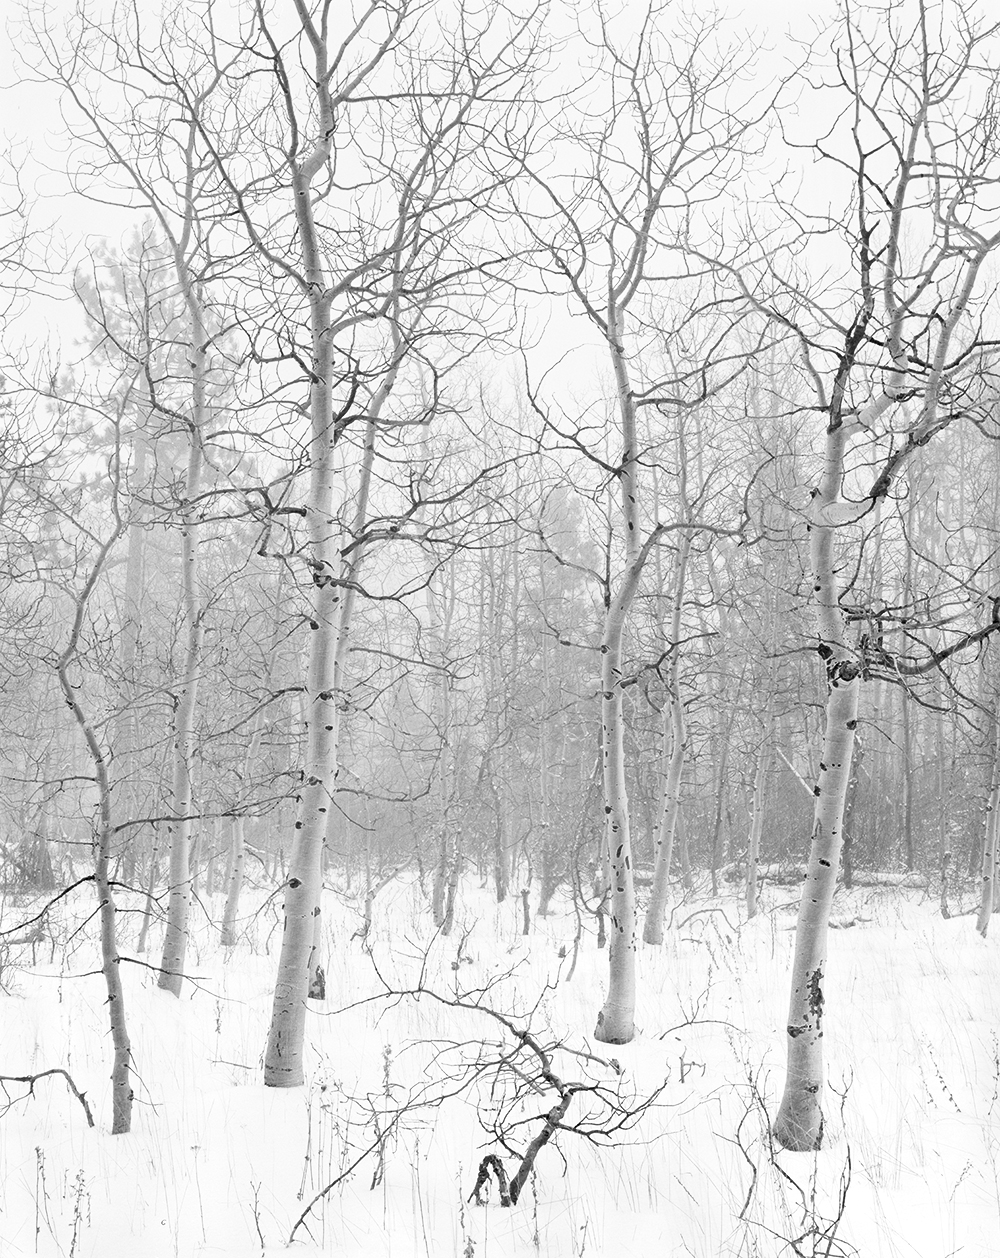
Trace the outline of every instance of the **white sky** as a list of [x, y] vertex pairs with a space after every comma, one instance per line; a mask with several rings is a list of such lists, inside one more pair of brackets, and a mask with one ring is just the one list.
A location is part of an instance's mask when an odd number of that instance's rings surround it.
[[[17, 61], [17, 49], [26, 42], [19, 29], [25, 21], [23, 0], [0, 0], [0, 21], [11, 37], [0, 40], [0, 135], [22, 173], [22, 183], [31, 205], [34, 226], [50, 233], [48, 255], [54, 266], [82, 253], [88, 237], [109, 238], [114, 244], [129, 234], [135, 218], [127, 212], [95, 204], [71, 193], [64, 175], [68, 156], [57, 91], [46, 84], [26, 82]], [[730, 14], [736, 29], [756, 29], [760, 34], [761, 89], [771, 88], [771, 76], [782, 63], [785, 31], [794, 26], [797, 36], [808, 38], [815, 28], [815, 8], [790, 0], [773, 0], [719, 6]], [[43, 297], [40, 288], [20, 326], [54, 332], [65, 344], [72, 341], [81, 326], [75, 302], [69, 292], [58, 300]], [[49, 9], [57, 14], [71, 12], [75, 5], [71, 0], [50, 0]], [[570, 345], [585, 335], [582, 328], [563, 337]], [[286, 3], [290, 9], [291, 0], [278, 0], [276, 7]], [[145, 0], [139, 0], [140, 11], [145, 10]], [[627, 9], [635, 0], [623, 0]]]
[[[5, 147], [26, 161], [32, 176], [27, 189], [33, 193], [42, 216], [49, 221], [61, 221], [66, 230], [77, 236], [91, 232], [104, 236], [109, 234], [109, 208], [83, 203], [78, 197], [61, 209], [55, 199], [64, 191], [64, 182], [58, 174], [65, 164], [65, 144], [57, 94], [49, 85], [26, 82], [18, 62], [18, 47], [25, 43], [19, 33], [26, 7], [22, 0], [0, 0], [0, 24], [10, 38], [0, 38], [0, 134], [6, 141]], [[763, 48], [780, 46], [785, 32], [792, 28], [800, 37], [808, 37], [815, 25], [816, 6], [803, 6], [800, 0], [750, 0], [746, 3], [719, 4], [738, 26], [759, 30]], [[71, 12], [75, 5], [67, 0], [47, 0], [51, 12]], [[775, 61], [764, 55], [762, 64]], [[46, 166], [57, 173], [46, 174]]]

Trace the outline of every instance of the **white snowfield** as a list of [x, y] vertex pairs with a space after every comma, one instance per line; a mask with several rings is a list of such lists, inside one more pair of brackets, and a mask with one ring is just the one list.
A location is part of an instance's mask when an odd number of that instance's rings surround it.
[[[503, 1029], [484, 1015], [423, 998], [352, 1005], [380, 989], [371, 961], [352, 934], [360, 918], [354, 902], [328, 892], [324, 899], [329, 1000], [309, 1014], [307, 1087], [279, 1092], [262, 1087], [261, 1070], [279, 928], [274, 907], [247, 902], [240, 945], [224, 954], [203, 915], [188, 954], [192, 976], [180, 1001], [156, 989], [151, 970], [123, 966], [137, 1085], [133, 1133], [110, 1136], [110, 1049], [93, 926], [69, 938], [93, 907], [84, 886], [57, 913], [52, 942], [16, 950], [3, 969], [2, 1074], [23, 1075], [64, 1066], [94, 1108], [95, 1129], [60, 1077], [41, 1079], [28, 1099], [22, 1085], [6, 1084], [12, 1102], [0, 1119], [0, 1256], [9, 1258], [269, 1258], [286, 1253], [344, 1258], [717, 1258], [792, 1255], [874, 1258], [987, 1258], [1000, 1252], [1000, 985], [997, 981], [1000, 932], [983, 941], [967, 915], [944, 922], [919, 891], [869, 888], [837, 895], [835, 932], [826, 983], [827, 1134], [819, 1155], [772, 1150], [766, 1126], [780, 1096], [794, 887], [765, 892], [761, 916], [747, 924], [735, 899], [693, 899], [677, 911], [663, 948], [640, 948], [638, 1038], [613, 1050], [590, 1040], [607, 970], [607, 957], [585, 934], [573, 978], [566, 981], [577, 922], [567, 901], [523, 939], [517, 897], [499, 908], [474, 884], [462, 889], [462, 920], [450, 938], [436, 938], [417, 884], [400, 880], [379, 895], [370, 939], [378, 969], [393, 987], [415, 986], [426, 957], [425, 985], [444, 996], [483, 988], [507, 972], [482, 999], [549, 1043], [556, 1040], [620, 1062], [623, 1093], [645, 1096], [667, 1080], [661, 1096], [634, 1129], [606, 1148], [564, 1130], [539, 1153], [534, 1176], [513, 1208], [468, 1203], [481, 1157], [492, 1151], [517, 1166], [484, 1128], [504, 1099], [485, 1076], [476, 1089], [433, 1103], [456, 1088], [463, 1066], [502, 1041]], [[288, 1236], [310, 1201], [360, 1156], [407, 1098], [429, 1102], [399, 1117], [388, 1139], [312, 1209], [288, 1248]], [[523, 1151], [555, 1097], [532, 1091], [508, 1142]], [[613, 1080], [613, 1071], [556, 1051], [552, 1063], [563, 1078]], [[31, 905], [6, 900], [2, 928], [31, 915]], [[565, 1123], [586, 1117], [586, 1093], [575, 1096]], [[122, 920], [125, 956], [135, 930]]]

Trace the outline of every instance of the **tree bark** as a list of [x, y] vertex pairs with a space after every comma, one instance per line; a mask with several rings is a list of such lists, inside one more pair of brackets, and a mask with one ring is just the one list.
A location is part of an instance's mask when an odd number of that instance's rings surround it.
[[748, 919], [752, 919], [757, 913], [757, 892], [759, 855], [772, 758], [770, 741], [771, 735], [768, 718], [765, 730], [765, 742], [759, 752], [755, 774], [751, 820], [748, 843], [746, 867], [745, 901]]
[[624, 723], [622, 693], [622, 643], [625, 624], [650, 550], [658, 541], [662, 530], [658, 525], [633, 559], [608, 609], [601, 648], [602, 656], [602, 736], [601, 747], [604, 793], [605, 839], [610, 869], [609, 987], [606, 1000], [598, 1016], [594, 1037], [605, 1043], [627, 1044], [634, 1036], [635, 964], [637, 945], [636, 907], [631, 852], [629, 805], [625, 779]]
[[690, 534], [684, 533], [681, 539], [677, 557], [675, 585], [669, 640], [673, 647], [669, 673], [669, 709], [663, 713], [663, 758], [666, 763], [654, 844], [655, 855], [652, 891], [644, 925], [643, 937], [645, 944], [662, 945], [664, 919], [669, 888], [669, 879], [680, 804], [680, 796], [686, 748], [686, 725], [680, 689], [680, 649], [681, 623], [687, 566], [691, 542]]
[[788, 1065], [784, 1094], [774, 1126], [774, 1137], [787, 1149], [802, 1151], [820, 1147], [823, 1128], [820, 1093], [824, 1082], [822, 1048], [824, 993], [823, 988], [829, 918], [836, 883], [842, 834], [841, 828], [857, 719], [860, 679], [855, 665], [841, 661], [831, 673], [822, 762], [815, 792], [816, 806], [812, 841], [797, 922], [787, 1034]]
[[84, 739], [94, 767], [99, 801], [98, 822], [94, 836], [95, 888], [98, 897], [102, 970], [105, 982], [109, 1023], [113, 1047], [112, 1084], [112, 1134], [124, 1134], [130, 1131], [133, 1094], [130, 1075], [131, 1049], [127, 1027], [116, 930], [116, 906], [111, 886], [110, 869], [113, 829], [111, 788], [108, 771], [108, 758], [78, 698], [78, 688], [69, 679], [69, 669], [77, 655], [84, 618], [91, 594], [111, 550], [124, 529], [119, 517], [115, 532], [102, 546], [89, 577], [75, 602], [75, 616], [68, 643], [57, 663], [57, 671], [64, 698]]
[[296, 0], [296, 9], [313, 51], [317, 140], [304, 157], [289, 161], [291, 189], [309, 311], [311, 381], [308, 408], [310, 425], [307, 523], [313, 579], [311, 590], [309, 656], [306, 682], [307, 744], [284, 902], [284, 925], [264, 1064], [264, 1084], [273, 1087], [300, 1087], [304, 1081], [303, 1056], [306, 1008], [315, 951], [315, 919], [320, 910], [322, 852], [337, 773], [339, 709], [334, 687], [341, 588], [334, 581], [339, 574], [338, 527], [334, 505], [334, 432], [332, 382], [334, 327], [332, 289], [324, 268], [312, 194], [312, 183], [329, 162], [336, 125], [330, 90], [330, 73], [326, 43], [301, 2]]
[[[191, 854], [192, 772], [195, 718], [202, 645], [202, 610], [200, 597], [198, 500], [202, 484], [204, 430], [207, 416], [206, 384], [208, 337], [200, 292], [181, 244], [172, 242], [175, 271], [187, 312], [190, 337], [191, 396], [187, 421], [189, 446], [183, 500], [180, 506], [182, 554], [182, 603], [186, 640], [174, 718], [171, 817], [167, 824], [169, 851], [169, 880], [167, 918], [158, 986], [174, 995], [180, 996], [187, 947], [192, 889], [190, 859]], [[186, 209], [186, 227], [192, 231], [196, 209], [189, 199]], [[192, 161], [196, 131], [193, 121], [189, 128], [189, 169]]]
[[230, 848], [226, 879], [227, 893], [220, 933], [220, 944], [225, 947], [236, 946], [236, 923], [240, 897], [242, 889], [245, 863], [244, 822], [242, 817], [237, 816], [230, 820]]
[[[802, 1151], [820, 1147], [823, 1127], [820, 1093], [823, 1085], [823, 987], [829, 918], [839, 868], [843, 819], [857, 723], [861, 668], [853, 652], [846, 646], [835, 557], [835, 529], [819, 522], [818, 514], [811, 525], [811, 550], [820, 656], [825, 661], [828, 690], [823, 751], [814, 793], [816, 798], [811, 846], [798, 914], [787, 1027], [787, 1072], [783, 1097], [773, 1128], [775, 1138], [787, 1149]], [[843, 484], [844, 425], [831, 423], [827, 430], [824, 473], [813, 502], [819, 510], [838, 502]]]
[[991, 768], [991, 783], [986, 811], [985, 828], [982, 847], [980, 904], [977, 916], [976, 929], [985, 939], [996, 900], [996, 867], [998, 852], [998, 830], [1000, 826], [1000, 710], [995, 709], [993, 714], [994, 744]]

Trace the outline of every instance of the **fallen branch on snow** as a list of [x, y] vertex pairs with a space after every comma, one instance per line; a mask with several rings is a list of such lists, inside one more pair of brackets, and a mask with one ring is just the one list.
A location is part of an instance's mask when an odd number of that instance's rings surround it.
[[[34, 1096], [34, 1086], [37, 1081], [50, 1075], [61, 1075], [65, 1078], [68, 1088], [79, 1101], [85, 1112], [88, 1124], [92, 1129], [95, 1125], [92, 1113], [84, 1093], [79, 1090], [71, 1076], [65, 1069], [56, 1067], [32, 1075], [18, 1076], [6, 1076], [0, 1075], [0, 1084], [13, 1083], [28, 1084], [28, 1096]], [[16, 1102], [9, 1099], [7, 1108]]]

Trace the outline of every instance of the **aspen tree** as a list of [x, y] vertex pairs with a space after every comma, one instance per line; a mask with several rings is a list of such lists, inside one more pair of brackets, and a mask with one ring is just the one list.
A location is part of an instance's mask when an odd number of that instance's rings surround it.
[[[687, 739], [686, 721], [680, 683], [682, 617], [692, 537], [690, 532], [682, 532], [675, 559], [670, 618], [664, 637], [670, 654], [667, 682], [668, 699], [660, 713], [663, 773], [654, 841], [654, 867], [652, 888], [643, 930], [643, 941], [649, 945], [663, 944], [663, 923], [669, 891], [669, 880], [678, 818]], [[691, 514], [687, 493], [687, 462], [681, 429], [678, 434], [678, 494], [687, 519]]]
[[[267, 1086], [300, 1086], [307, 995], [319, 912], [321, 857], [337, 776], [339, 723], [338, 660], [348, 628], [341, 608], [344, 592], [357, 582], [342, 575], [341, 521], [336, 493], [334, 450], [354, 407], [357, 379], [351, 364], [360, 329], [382, 321], [398, 329], [400, 300], [408, 310], [402, 345], [393, 338], [376, 371], [390, 392], [401, 358], [427, 354], [426, 341], [441, 334], [434, 320], [419, 328], [421, 310], [436, 311], [459, 284], [468, 292], [489, 267], [463, 254], [456, 242], [477, 213], [478, 193], [462, 184], [490, 146], [491, 130], [513, 111], [510, 83], [522, 81], [532, 50], [534, 12], [523, 18], [498, 10], [499, 29], [488, 32], [466, 25], [471, 16], [459, 9], [454, 55], [421, 62], [416, 37], [431, 8], [414, 0], [355, 8], [341, 43], [331, 0], [310, 9], [303, 0], [294, 0], [298, 40], [307, 69], [301, 84], [269, 15], [257, 4], [255, 34], [274, 68], [286, 159], [277, 178], [288, 178], [295, 223], [296, 262], [276, 253], [267, 231], [256, 224], [234, 179], [226, 174], [246, 229], [261, 260], [291, 283], [308, 306], [310, 382], [307, 506], [308, 560], [311, 569], [307, 744], [299, 809], [286, 889], [285, 920], [265, 1062]], [[363, 127], [382, 122], [400, 151], [395, 167], [354, 151], [375, 192], [369, 208], [377, 215], [388, 202], [395, 210], [389, 221], [373, 225], [349, 206], [350, 233], [362, 255], [331, 253], [323, 209], [335, 188], [332, 171], [343, 159], [337, 146], [346, 140], [353, 108]], [[419, 121], [408, 134], [402, 124], [364, 117], [367, 109], [384, 110], [386, 102], [404, 102]], [[500, 250], [487, 261], [499, 267], [504, 257]]]
[[[66, 642], [56, 661], [55, 668], [64, 701], [85, 744], [93, 770], [98, 806], [93, 829], [92, 843], [100, 935], [101, 969], [107, 996], [107, 1012], [113, 1050], [112, 1073], [112, 1135], [130, 1132], [133, 1096], [131, 1040], [128, 1033], [117, 931], [117, 908], [111, 874], [112, 846], [116, 831], [109, 764], [110, 753], [101, 740], [100, 725], [88, 709], [87, 698], [79, 673], [92, 599], [113, 551], [127, 531], [128, 520], [122, 513], [121, 412], [113, 420], [119, 439], [107, 465], [110, 493], [107, 505], [112, 526], [104, 540], [96, 543], [90, 569], [79, 588], [71, 592], [72, 617]], [[122, 410], [129, 400], [127, 391], [120, 403]], [[93, 534], [87, 529], [85, 535], [94, 542]]]
[[[650, 554], [676, 521], [654, 521], [642, 484], [647, 450], [660, 442], [639, 415], [670, 416], [674, 409], [696, 405], [719, 386], [718, 360], [729, 363], [725, 375], [736, 374], [725, 316], [710, 350], [663, 377], [662, 358], [645, 352], [652, 337], [671, 343], [675, 305], [712, 311], [718, 294], [694, 281], [689, 286], [667, 257], [686, 246], [701, 203], [712, 199], [723, 182], [736, 176], [754, 121], [734, 104], [745, 59], [721, 46], [713, 19], [686, 21], [671, 29], [668, 5], [650, 2], [626, 34], [599, 5], [580, 31], [592, 54], [587, 83], [580, 90], [580, 109], [586, 121], [552, 137], [556, 152], [570, 147], [573, 175], [563, 180], [526, 161], [526, 171], [547, 214], [529, 203], [520, 213], [535, 241], [548, 282], [564, 285], [573, 308], [587, 319], [608, 371], [607, 438], [597, 449], [570, 418], [561, 421], [542, 411], [553, 438], [578, 450], [603, 476], [612, 541], [601, 628], [600, 720], [605, 844], [610, 868], [609, 992], [597, 1019], [596, 1039], [623, 1044], [634, 1037], [637, 922], [625, 753], [624, 660], [628, 624]], [[668, 299], [665, 271], [677, 286]], [[676, 314], [677, 325], [686, 326], [689, 314]]]
[[[169, 876], [167, 922], [158, 985], [176, 996], [181, 992], [191, 895], [190, 866], [192, 794], [191, 776], [203, 631], [199, 563], [200, 496], [203, 490], [204, 434], [209, 412], [210, 349], [214, 334], [206, 310], [206, 277], [212, 270], [206, 238], [211, 222], [197, 114], [207, 88], [182, 92], [158, 91], [139, 109], [104, 99], [110, 88], [129, 87], [150, 72], [139, 54], [134, 61], [116, 29], [95, 23], [84, 9], [74, 15], [76, 47], [67, 53], [52, 28], [42, 22], [32, 31], [42, 62], [68, 101], [71, 131], [89, 156], [77, 158], [86, 192], [101, 199], [105, 191], [101, 177], [119, 191], [126, 203], [151, 215], [163, 239], [168, 266], [155, 277], [161, 291], [174, 290], [181, 313], [164, 329], [140, 328], [139, 344], [129, 351], [143, 380], [150, 411], [179, 425], [186, 435], [186, 465], [177, 499], [181, 552], [181, 606], [184, 644], [175, 688], [169, 831]], [[156, 372], [159, 358], [169, 360], [162, 377]], [[169, 149], [172, 160], [160, 162], [155, 154]], [[151, 335], [161, 342], [157, 352], [151, 344]], [[184, 396], [173, 384], [182, 380]]]
[[[836, 218], [853, 267], [852, 297], [842, 306], [830, 305], [819, 292], [804, 291], [797, 262], [785, 273], [774, 251], [767, 262], [775, 298], [762, 300], [761, 290], [751, 291], [748, 271], [740, 276], [746, 298], [775, 317], [797, 342], [803, 376], [813, 391], [811, 403], [826, 420], [818, 454], [820, 468], [807, 511], [817, 651], [825, 672], [827, 695], [811, 844], [798, 915], [786, 1036], [788, 1063], [784, 1093], [774, 1126], [775, 1139], [791, 1150], [815, 1150], [822, 1142], [823, 1039], [828, 921], [840, 863], [845, 808], [864, 678], [920, 676], [997, 629], [995, 608], [989, 625], [964, 631], [943, 650], [889, 654], [885, 646], [852, 638], [853, 621], [845, 605], [845, 551], [857, 541], [859, 525], [887, 498], [906, 462], [957, 417], [977, 414], [984, 401], [975, 376], [985, 351], [976, 324], [984, 264], [1000, 243], [990, 200], [1000, 179], [987, 50], [998, 28], [975, 20], [970, 8], [958, 2], [933, 15], [924, 0], [912, 4], [845, 11], [832, 33], [830, 55], [837, 72], [830, 89], [844, 94], [815, 156], [850, 172], [851, 216]], [[952, 111], [961, 100], [964, 120], [959, 128]]]
[[1000, 720], [995, 709], [992, 720], [993, 730], [993, 744], [990, 765], [990, 788], [986, 811], [986, 824], [982, 847], [980, 900], [976, 924], [977, 930], [985, 939], [996, 902], [996, 867], [998, 855], [998, 832], [1000, 828]]
[[193, 191], [197, 133], [194, 122], [189, 120], [186, 151], [186, 188], [191, 190], [185, 200], [181, 231], [175, 235], [164, 215], [162, 224], [168, 233], [176, 276], [186, 314], [190, 339], [190, 395], [186, 418], [188, 453], [182, 497], [177, 509], [180, 518], [182, 605], [185, 634], [174, 721], [171, 809], [172, 815], [168, 823], [169, 879], [167, 918], [158, 987], [179, 997], [185, 964], [192, 890], [190, 862], [191, 851], [192, 767], [195, 743], [195, 719], [202, 651], [203, 617], [200, 565], [199, 507], [204, 465], [204, 433], [208, 415], [207, 386], [210, 336], [206, 324], [201, 287], [192, 266], [191, 249], [197, 246], [200, 227]]
[[100, 924], [101, 966], [107, 997], [108, 1016], [113, 1047], [112, 1086], [112, 1135], [130, 1132], [133, 1095], [131, 1080], [131, 1044], [127, 1027], [117, 934], [117, 908], [111, 883], [110, 864], [114, 828], [107, 754], [85, 709], [69, 672], [79, 652], [81, 636], [90, 598], [111, 552], [125, 528], [119, 516], [115, 528], [99, 549], [91, 570], [75, 600], [74, 616], [67, 643], [57, 663], [57, 672], [66, 703], [86, 743], [94, 768], [99, 804], [94, 840], [94, 878]]

